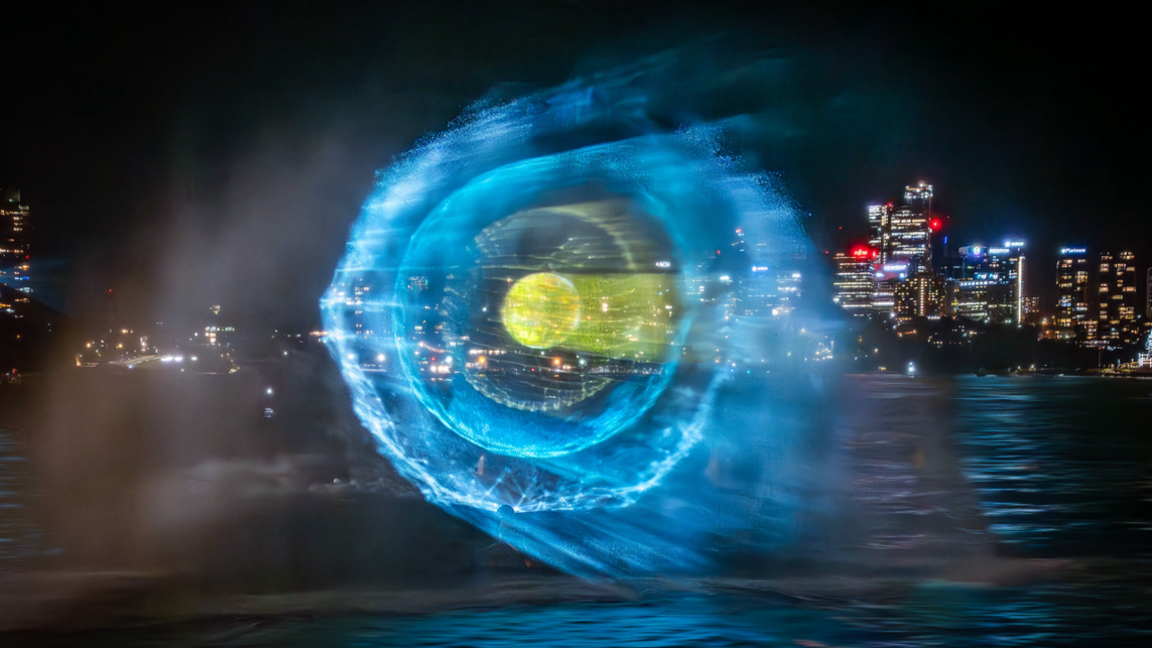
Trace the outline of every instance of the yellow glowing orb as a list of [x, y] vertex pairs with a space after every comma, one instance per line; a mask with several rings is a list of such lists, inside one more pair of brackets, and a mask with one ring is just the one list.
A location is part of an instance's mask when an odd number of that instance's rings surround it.
[[542, 272], [528, 275], [515, 282], [507, 293], [501, 313], [503, 323], [507, 331], [518, 343], [530, 348], [542, 349], [551, 348], [559, 345], [576, 331], [580, 323], [580, 298], [577, 289], [571, 281], [557, 274]]

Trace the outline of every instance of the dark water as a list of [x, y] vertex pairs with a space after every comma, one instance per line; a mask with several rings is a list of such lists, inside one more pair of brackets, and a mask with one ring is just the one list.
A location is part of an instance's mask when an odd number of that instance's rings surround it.
[[961, 460], [968, 481], [976, 488], [990, 529], [1004, 542], [1029, 556], [1130, 556], [1152, 548], [1152, 419], [1152, 381], [1113, 380], [1092, 378], [1017, 379], [1006, 378], [962, 379], [954, 399], [955, 439], [960, 448]]
[[54, 555], [59, 550], [50, 547], [44, 531], [40, 528], [30, 510], [41, 495], [34, 485], [32, 467], [21, 437], [14, 432], [0, 429], [0, 571], [7, 566], [26, 565], [43, 557]]
[[[223, 620], [53, 636], [15, 636], [18, 640], [41, 645], [370, 646], [918, 646], [1152, 646], [1152, 390], [1152, 382], [1070, 378], [1037, 379], [961, 378], [947, 385], [954, 428], [948, 438], [957, 449], [963, 474], [976, 491], [983, 521], [997, 537], [1004, 555], [1025, 558], [1071, 558], [1067, 568], [1054, 577], [1016, 586], [977, 586], [933, 581], [916, 584], [887, 597], [858, 601], [835, 597], [801, 600], [781, 596], [691, 593], [645, 596], [629, 603], [576, 603], [467, 609], [421, 615], [261, 620]], [[19, 488], [19, 450], [4, 437], [5, 480], [0, 488], [1, 556], [35, 552], [41, 539], [14, 505]]]

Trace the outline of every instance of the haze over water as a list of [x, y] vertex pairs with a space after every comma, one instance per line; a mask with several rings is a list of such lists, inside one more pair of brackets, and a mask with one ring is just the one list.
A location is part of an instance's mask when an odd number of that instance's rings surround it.
[[[1147, 425], [1152, 382], [1078, 378], [957, 378], [943, 381], [873, 376], [845, 378], [845, 389], [862, 395], [849, 413], [874, 418], [856, 426], [844, 445], [857, 481], [853, 497], [861, 501], [884, 491], [883, 505], [872, 514], [865, 548], [841, 548], [845, 556], [875, 556], [861, 571], [873, 585], [816, 571], [786, 578], [685, 583], [674, 588], [650, 580], [591, 597], [580, 591], [568, 602], [559, 586], [547, 603], [518, 597], [535, 575], [486, 582], [504, 597], [467, 599], [476, 581], [461, 581], [462, 597], [409, 614], [368, 615], [351, 611], [303, 621], [273, 613], [214, 621], [206, 603], [198, 620], [53, 637], [20, 635], [37, 646], [82, 641], [90, 645], [303, 645], [414, 646], [470, 645], [765, 646], [1026, 645], [1137, 645], [1152, 632], [1150, 537], [1152, 533], [1152, 444]], [[0, 496], [0, 547], [8, 576], [25, 566], [58, 559], [33, 521], [35, 474], [11, 431], [0, 437], [6, 477]], [[982, 567], [984, 574], [922, 576], [934, 560], [945, 566], [950, 555], [985, 546], [1006, 562]], [[935, 532], [937, 518], [953, 520], [970, 538]], [[946, 420], [954, 421], [936, 442], [921, 428]], [[936, 490], [954, 470], [964, 479], [947, 494]], [[944, 447], [956, 450], [954, 466], [939, 467]], [[1037, 563], [1014, 559], [1050, 559]]]

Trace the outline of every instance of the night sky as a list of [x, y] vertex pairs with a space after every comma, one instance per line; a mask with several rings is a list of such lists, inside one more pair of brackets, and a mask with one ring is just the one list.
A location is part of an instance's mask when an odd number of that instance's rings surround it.
[[1152, 220], [1147, 213], [1149, 126], [1143, 95], [1149, 68], [1145, 31], [1134, 16], [1061, 14], [1051, 9], [1010, 14], [971, 3], [904, 12], [857, 5], [797, 11], [764, 4], [753, 10], [718, 2], [380, 2], [363, 8], [341, 2], [279, 2], [260, 9], [255, 3], [80, 6], [34, 3], [4, 9], [0, 43], [3, 85], [0, 186], [21, 188], [33, 215], [58, 304], [79, 317], [91, 317], [108, 287], [120, 292], [124, 317], [193, 318], [215, 302], [249, 323], [307, 327], [318, 321], [317, 305], [376, 170], [426, 132], [443, 129], [466, 105], [501, 83], [537, 88], [662, 52], [675, 52], [683, 72], [656, 103], [669, 122], [745, 115], [741, 152], [767, 170], [779, 173], [810, 220], [808, 226], [822, 252], [863, 237], [865, 204], [899, 197], [904, 184], [923, 179], [936, 184], [938, 211], [951, 217], [948, 234], [953, 245], [1025, 237], [1039, 266], [1031, 279], [1048, 289], [1055, 247], [1067, 244], [1138, 252], [1141, 269], [1152, 259]]

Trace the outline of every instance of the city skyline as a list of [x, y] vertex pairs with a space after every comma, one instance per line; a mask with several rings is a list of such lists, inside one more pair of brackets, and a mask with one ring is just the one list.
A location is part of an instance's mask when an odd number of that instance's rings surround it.
[[[1152, 267], [1128, 249], [1095, 251], [1095, 263], [1090, 262], [1093, 253], [1084, 246], [1063, 246], [1053, 257], [1029, 250], [1026, 240], [1007, 238], [1000, 244], [950, 245], [943, 220], [931, 209], [935, 186], [924, 181], [905, 187], [903, 204], [885, 203], [868, 206], [861, 221], [868, 226], [867, 243], [856, 243], [832, 256], [834, 302], [853, 317], [886, 316], [904, 324], [916, 318], [954, 318], [965, 321], [1036, 327], [1039, 337], [1074, 342], [1087, 347], [1144, 350], [1152, 331], [1147, 313], [1152, 305], [1152, 284], [1139, 282], [1146, 273], [1152, 278]], [[1055, 285], [1039, 286], [1029, 279], [1029, 267], [1055, 260]], [[1055, 299], [1046, 299], [1054, 287]]]
[[[912, 213], [910, 198], [915, 191], [924, 190], [931, 196], [934, 192], [933, 184], [921, 180], [915, 185], [910, 184], [905, 187], [905, 205], [896, 206], [895, 201], [867, 205], [864, 209], [866, 216], [838, 226], [840, 245], [824, 251], [829, 256], [854, 254], [861, 250], [871, 250], [882, 264], [893, 257], [910, 261], [915, 266], [909, 273], [922, 272], [932, 273], [931, 264], [939, 265], [955, 255], [961, 257], [974, 252], [981, 256], [987, 254], [992, 258], [1013, 248], [1027, 249], [1031, 261], [1025, 264], [1021, 277], [1033, 287], [1026, 297], [1041, 297], [1041, 310], [1048, 315], [1055, 315], [1059, 299], [1058, 262], [1066, 250], [1081, 250], [1081, 254], [1110, 254], [1112, 249], [1137, 259], [1135, 285], [1139, 296], [1136, 312], [1141, 315], [1152, 307], [1139, 303], [1146, 298], [1152, 303], [1152, 294], [1145, 289], [1149, 284], [1143, 280], [1143, 269], [1148, 267], [1145, 255], [1132, 251], [1142, 249], [1146, 243], [1137, 236], [1111, 245], [1107, 240], [1091, 246], [1083, 244], [1087, 240], [1101, 240], [1086, 229], [1083, 234], [1048, 249], [1040, 248], [1031, 244], [1031, 240], [1042, 237], [1016, 229], [996, 235], [957, 240], [953, 228], [963, 231], [964, 216], [956, 218], [931, 211], [931, 216]], [[896, 231], [890, 240], [880, 232], [889, 222], [896, 223]], [[907, 242], [917, 237], [920, 242], [918, 246]], [[929, 258], [929, 266], [919, 261], [921, 257]], [[1020, 302], [1016, 307], [1022, 312], [1025, 306]]]
[[[1033, 252], [1080, 244], [1096, 249], [1132, 239], [1137, 258], [1152, 259], [1140, 185], [1149, 131], [1135, 104], [1123, 98], [1128, 75], [1109, 63], [1139, 42], [1121, 37], [1084, 53], [1056, 30], [1035, 28], [1031, 18], [998, 15], [996, 20], [931, 7], [912, 12], [848, 6], [834, 15], [814, 9], [706, 7], [687, 1], [622, 7], [593, 3], [558, 3], [459, 10], [435, 3], [398, 9], [315, 6], [289, 2], [273, 11], [237, 6], [214, 10], [198, 5], [170, 5], [174, 19], [145, 28], [132, 10], [92, 6], [79, 8], [63, 23], [54, 10], [29, 4], [5, 15], [13, 28], [0, 43], [18, 99], [0, 108], [7, 144], [0, 153], [0, 182], [21, 189], [47, 242], [43, 258], [67, 263], [62, 281], [69, 310], [100, 310], [76, 295], [118, 285], [124, 311], [144, 315], [178, 287], [201, 303], [222, 300], [244, 308], [252, 319], [308, 325], [347, 232], [374, 182], [374, 173], [413, 141], [453, 120], [461, 106], [503, 83], [548, 87], [583, 71], [651, 57], [682, 58], [681, 73], [655, 86], [650, 106], [668, 125], [724, 117], [735, 130], [728, 142], [753, 165], [770, 172], [810, 219], [807, 229], [819, 249], [846, 249], [848, 229], [865, 206], [900, 200], [902, 187], [925, 179], [938, 187], [932, 203], [952, 241], [998, 243], [1001, 236], [1026, 236]], [[438, 38], [421, 38], [399, 24], [434, 24]], [[1033, 264], [1038, 286], [1054, 283], [1054, 268]], [[930, 49], [904, 37], [908, 33], [932, 34]], [[709, 78], [705, 86], [691, 87], [680, 78]], [[378, 43], [404, 43], [404, 57]], [[623, 39], [630, 44], [626, 53], [607, 47]], [[533, 57], [522, 56], [524, 42], [534, 42]]]

